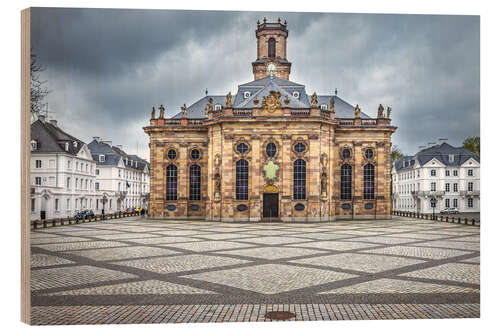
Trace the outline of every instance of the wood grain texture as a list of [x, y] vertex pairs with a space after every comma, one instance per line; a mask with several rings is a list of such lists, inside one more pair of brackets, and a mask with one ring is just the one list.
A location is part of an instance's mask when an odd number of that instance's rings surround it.
[[30, 8], [21, 11], [21, 321], [30, 324], [31, 310], [30, 271], [30, 218], [29, 214], [30, 208], [29, 185], [30, 135], [30, 37]]

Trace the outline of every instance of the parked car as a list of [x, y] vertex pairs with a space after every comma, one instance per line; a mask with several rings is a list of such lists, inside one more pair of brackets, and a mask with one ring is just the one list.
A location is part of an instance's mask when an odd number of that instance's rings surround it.
[[132, 208], [128, 208], [123, 212], [128, 213], [133, 213], [134, 211], [134, 209]]
[[94, 212], [91, 210], [86, 210], [85, 213], [85, 217], [88, 218], [94, 218], [95, 216]]
[[459, 212], [457, 208], [455, 207], [451, 207], [443, 209], [440, 213], [443, 214], [458, 214]]
[[142, 212], [142, 208], [140, 207], [135, 207], [134, 210], [135, 212], [140, 213]]
[[77, 211], [77, 212], [74, 217], [76, 221], [77, 220], [81, 220], [90, 218], [94, 218], [95, 216], [94, 212], [91, 210], [80, 210], [82, 211]]

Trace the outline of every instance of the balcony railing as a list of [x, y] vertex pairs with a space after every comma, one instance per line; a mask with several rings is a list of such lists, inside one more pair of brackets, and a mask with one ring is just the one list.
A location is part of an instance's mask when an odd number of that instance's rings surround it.
[[480, 191], [460, 191], [460, 195], [463, 196], [478, 196], [480, 195]]
[[411, 191], [411, 194], [414, 196], [443, 196], [445, 192], [443, 191]]

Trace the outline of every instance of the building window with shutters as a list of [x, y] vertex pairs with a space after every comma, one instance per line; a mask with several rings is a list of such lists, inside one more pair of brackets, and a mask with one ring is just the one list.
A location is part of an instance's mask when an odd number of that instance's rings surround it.
[[473, 208], [474, 206], [474, 202], [473, 198], [468, 198], [468, 208]]
[[468, 191], [471, 192], [473, 191], [473, 182], [468, 182]]

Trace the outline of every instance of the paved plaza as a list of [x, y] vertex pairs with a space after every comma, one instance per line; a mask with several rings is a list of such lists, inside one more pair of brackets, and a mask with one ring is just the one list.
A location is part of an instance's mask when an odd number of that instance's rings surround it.
[[31, 253], [32, 325], [80, 324], [267, 321], [265, 314], [271, 311], [291, 311], [296, 315], [292, 320], [397, 319], [412, 318], [474, 318], [480, 316], [480, 266], [479, 227], [396, 217], [392, 220], [366, 221], [341, 221], [326, 223], [229, 223], [194, 221], [160, 221], [134, 217], [31, 231]]

